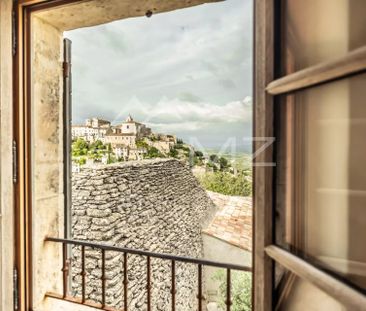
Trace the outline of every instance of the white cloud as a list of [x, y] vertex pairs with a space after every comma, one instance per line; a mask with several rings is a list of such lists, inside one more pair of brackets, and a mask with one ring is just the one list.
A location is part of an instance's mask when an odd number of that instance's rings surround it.
[[134, 115], [142, 122], [150, 124], [158, 124], [161, 126], [164, 124], [170, 125], [175, 124], [182, 124], [179, 127], [190, 124], [197, 128], [201, 124], [202, 126], [215, 123], [224, 123], [228, 124], [238, 122], [250, 122], [252, 115], [252, 105], [251, 98], [249, 96], [240, 101], [229, 102], [222, 105], [199, 101], [187, 101], [176, 98], [171, 100], [165, 97], [155, 104], [150, 104], [146, 102], [142, 102], [139, 98], [133, 97], [118, 113], [115, 117], [114, 122], [120, 122], [123, 118], [129, 114]]
[[[159, 127], [178, 132], [193, 129], [197, 131], [210, 128], [213, 133], [219, 124], [232, 124], [232, 131], [237, 131], [233, 124], [242, 122], [247, 129], [251, 119], [250, 109], [243, 104], [242, 99], [251, 95], [252, 79], [252, 0], [227, 0], [227, 1], [198, 6], [186, 9], [155, 15], [148, 19], [144, 17], [127, 19], [100, 26], [80, 29], [68, 32], [64, 35], [73, 41], [73, 122], [82, 122], [86, 117], [98, 116], [114, 120], [122, 119], [130, 112], [139, 118], [150, 120]], [[229, 134], [226, 130], [216, 136]]]

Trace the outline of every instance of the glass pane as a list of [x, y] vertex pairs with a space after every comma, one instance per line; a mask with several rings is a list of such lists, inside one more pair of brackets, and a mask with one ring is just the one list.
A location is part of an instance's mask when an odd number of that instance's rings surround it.
[[281, 282], [278, 286], [278, 289], [275, 294], [275, 303], [276, 307], [275, 310], [282, 311], [301, 311], [305, 310], [318, 311], [328, 310], [337, 311], [346, 311], [347, 309], [334, 299], [310, 283], [296, 276], [277, 263], [276, 264], [276, 269], [283, 270], [284, 272]]
[[319, 265], [342, 276], [361, 288], [366, 289], [366, 250], [365, 246], [366, 228], [366, 171], [364, 167], [366, 156], [366, 106], [364, 100], [366, 93], [366, 73], [346, 79], [306, 90], [281, 98], [277, 106], [279, 127], [277, 135], [278, 144], [277, 161], [277, 188], [276, 239], [278, 244], [291, 250]]
[[350, 51], [366, 44], [366, 1], [362, 0], [337, 0], [336, 6], [333, 0], [312, 0], [302, 1], [284, 0], [283, 10], [282, 14], [283, 18], [283, 31], [282, 35], [284, 64], [282, 74], [285, 75], [318, 63], [339, 57], [344, 55]]

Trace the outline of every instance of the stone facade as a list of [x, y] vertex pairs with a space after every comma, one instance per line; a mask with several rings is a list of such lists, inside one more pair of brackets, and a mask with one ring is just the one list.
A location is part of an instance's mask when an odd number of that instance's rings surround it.
[[[215, 206], [186, 165], [174, 159], [155, 159], [86, 168], [73, 176], [73, 202], [72, 211], [73, 219], [72, 234], [74, 239], [84, 240], [155, 252], [203, 258], [203, 245], [201, 229], [206, 226], [216, 211]], [[146, 258], [130, 254], [128, 261], [128, 292], [129, 310], [146, 310]], [[177, 276], [177, 310], [185, 311], [194, 310], [197, 302], [197, 266], [177, 262], [176, 272]], [[152, 258], [152, 294], [154, 310], [169, 310], [171, 301], [171, 277], [170, 262]], [[123, 259], [121, 254], [106, 252], [107, 288], [107, 304], [121, 307], [123, 296], [122, 270]], [[96, 250], [86, 249], [87, 286], [86, 291], [88, 298], [98, 301], [101, 297], [101, 254]], [[73, 288], [76, 295], [80, 295], [80, 249], [73, 248]]]

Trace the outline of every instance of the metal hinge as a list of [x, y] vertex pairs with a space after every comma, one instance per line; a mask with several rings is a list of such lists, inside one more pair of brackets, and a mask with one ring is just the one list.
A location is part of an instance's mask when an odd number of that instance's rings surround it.
[[13, 140], [12, 150], [13, 172], [13, 182], [14, 184], [17, 183], [18, 168], [17, 167], [17, 144], [15, 140]]
[[12, 21], [12, 55], [15, 56], [17, 52], [17, 24], [16, 15], [17, 1], [13, 1]]
[[19, 287], [18, 278], [18, 271], [16, 267], [14, 267], [13, 272], [13, 297], [14, 309], [15, 311], [19, 310], [19, 300], [18, 285]]

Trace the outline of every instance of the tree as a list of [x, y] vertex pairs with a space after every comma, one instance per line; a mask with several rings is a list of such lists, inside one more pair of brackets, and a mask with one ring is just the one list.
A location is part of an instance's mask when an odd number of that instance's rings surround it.
[[203, 156], [203, 152], [199, 151], [195, 151], [195, 156], [199, 157], [197, 158], [202, 158]]
[[81, 156], [86, 155], [89, 149], [89, 145], [88, 142], [81, 138], [78, 138], [72, 145], [72, 155], [78, 157], [76, 156]]
[[107, 163], [108, 164], [116, 163], [118, 161], [115, 156], [112, 155], [111, 157], [110, 153], [108, 156]]
[[153, 158], [164, 157], [164, 155], [155, 147], [149, 147], [146, 156], [148, 158]]
[[111, 159], [112, 147], [110, 143], [109, 142], [106, 146], [108, 158], [107, 161], [108, 165], [111, 161]]
[[218, 163], [219, 158], [218, 157], [216, 154], [211, 154], [209, 157], [210, 161], [214, 163]]
[[226, 169], [230, 166], [228, 160], [226, 158], [222, 157], [220, 157], [218, 162], [219, 162], [221, 172], [222, 171]]
[[93, 150], [97, 149], [101, 150], [106, 149], [106, 146], [101, 142], [103, 141], [97, 140], [91, 144], [90, 145], [89, 149], [93, 149]]

